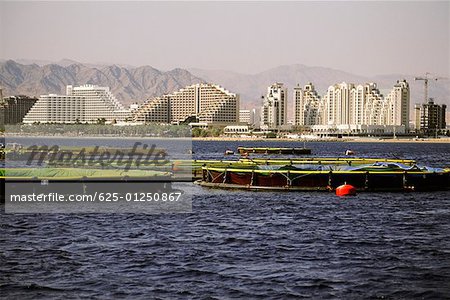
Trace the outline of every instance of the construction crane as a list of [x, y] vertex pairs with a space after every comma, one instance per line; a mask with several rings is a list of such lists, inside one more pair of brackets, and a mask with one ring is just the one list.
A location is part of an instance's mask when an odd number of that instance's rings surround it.
[[423, 80], [424, 82], [424, 96], [425, 102], [423, 103], [427, 103], [428, 101], [428, 81], [431, 80], [438, 81], [436, 80], [445, 79], [440, 77], [435, 77], [429, 78], [428, 75], [432, 75], [430, 73], [426, 72], [424, 77], [415, 77], [414, 80]]

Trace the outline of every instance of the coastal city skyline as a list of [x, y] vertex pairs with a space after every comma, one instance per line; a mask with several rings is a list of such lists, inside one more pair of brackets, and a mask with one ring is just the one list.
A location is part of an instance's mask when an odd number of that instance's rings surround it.
[[[208, 83], [199, 83], [181, 88], [177, 91], [149, 99], [141, 104], [132, 104], [127, 108], [111, 93], [110, 88], [91, 84], [86, 84], [79, 86], [67, 85], [65, 95], [50, 94], [41, 96], [37, 99], [25, 96], [13, 96], [4, 98], [0, 88], [0, 100], [2, 123], [9, 124], [38, 124], [43, 123], [58, 124], [106, 124], [129, 125], [162, 124], [185, 124], [204, 129], [211, 126], [221, 128], [225, 134], [278, 131], [310, 131], [317, 135], [330, 134], [407, 134], [411, 132], [428, 132], [446, 129], [446, 105], [435, 103], [432, 97], [424, 103], [414, 105], [414, 115], [411, 120], [410, 86], [406, 80], [397, 80], [391, 91], [383, 97], [376, 83], [359, 84], [342, 82], [330, 85], [326, 93], [322, 96], [316, 91], [313, 83], [309, 82], [303, 87], [299, 84], [293, 89], [292, 102], [289, 101], [288, 90], [282, 82], [277, 82], [268, 87], [259, 109], [241, 109], [239, 94], [231, 92], [219, 85]], [[293, 108], [294, 119], [288, 119], [288, 106]]]
[[[43, 3], [23, 2], [1, 2], [1, 21], [8, 30], [2, 30], [2, 47], [0, 57], [6, 59], [32, 59], [56, 62], [64, 58], [69, 58], [86, 63], [116, 63], [135, 66], [150, 65], [163, 70], [178, 68], [199, 68], [211, 70], [228, 70], [245, 74], [253, 74], [282, 65], [301, 64], [332, 68], [367, 76], [398, 73], [418, 75], [428, 72], [441, 76], [448, 76], [450, 63], [449, 56], [449, 2], [313, 2], [261, 3], [237, 2], [233, 3], [217, 2], [208, 3], [196, 2], [166, 3], [156, 2], [112, 3], [64, 2]], [[71, 43], [50, 43], [56, 39], [70, 36]], [[33, 22], [33, 15], [40, 15], [40, 22]], [[72, 16], [83, 16], [83, 23]]]

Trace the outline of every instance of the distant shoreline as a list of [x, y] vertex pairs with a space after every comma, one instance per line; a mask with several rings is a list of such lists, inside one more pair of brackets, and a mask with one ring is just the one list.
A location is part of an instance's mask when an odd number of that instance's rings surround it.
[[307, 142], [325, 142], [323, 143], [332, 142], [340, 142], [344, 143], [348, 142], [359, 143], [450, 143], [450, 137], [442, 138], [434, 139], [436, 138], [407, 138], [409, 139], [375, 138], [364, 137], [360, 138], [358, 137], [332, 138], [304, 139], [278, 138], [269, 139], [259, 138], [249, 138], [227, 137], [195, 137], [191, 139], [194, 141], [240, 141], [244, 142], [249, 141], [284, 142]]
[[[437, 139], [433, 138], [399, 138], [395, 139], [391, 138], [361, 137], [326, 138], [308, 139], [276, 138], [253, 138], [231, 137], [194, 137], [190, 138], [186, 137], [169, 137], [171, 139], [187, 140], [192, 139], [192, 141], [233, 141], [250, 142], [254, 141], [271, 143], [272, 142], [318, 142], [325, 142], [323, 143], [331, 142], [354, 143], [450, 143], [450, 137], [442, 137]], [[116, 139], [119, 137], [122, 139], [164, 139], [168, 137], [126, 136], [128, 137], [114, 135], [108, 136], [107, 135], [103, 136], [88, 135], [78, 136], [56, 135], [50, 135], [46, 136], [42, 135], [14, 135], [8, 136], [2, 135], [2, 138], [26, 138], [67, 139], [79, 139], [83, 138], [90, 139]]]

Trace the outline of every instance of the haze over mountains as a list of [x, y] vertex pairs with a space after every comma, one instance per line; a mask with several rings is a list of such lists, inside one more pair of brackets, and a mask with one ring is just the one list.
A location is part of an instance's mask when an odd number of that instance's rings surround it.
[[[149, 66], [136, 67], [123, 65], [82, 64], [71, 60], [66, 59], [57, 63], [49, 64], [37, 61], [43, 65], [36, 64], [31, 60], [20, 60], [29, 64], [23, 64], [10, 60], [0, 62], [0, 85], [4, 90], [4, 95], [10, 95], [23, 94], [31, 96], [37, 96], [50, 93], [65, 94], [65, 85], [97, 84], [103, 86], [109, 86], [117, 98], [127, 105], [135, 102], [142, 103], [147, 99], [175, 91], [185, 86], [201, 82], [209, 82], [221, 85], [232, 92], [240, 94], [242, 108], [261, 107], [261, 96], [266, 94], [267, 86], [275, 82], [282, 82], [289, 88], [288, 95], [289, 102], [288, 112], [292, 112], [292, 88], [298, 84], [302, 86], [309, 82], [314, 84], [320, 95], [324, 95], [329, 85], [345, 81], [357, 84], [369, 82], [376, 82], [381, 92], [385, 95], [392, 89], [397, 80], [405, 79], [409, 82], [411, 89], [411, 108], [417, 103], [424, 102], [423, 81], [414, 81], [414, 77], [422, 74], [407, 75], [401, 74], [382, 75], [374, 77], [366, 77], [324, 67], [312, 67], [298, 64], [281, 66], [256, 74], [243, 74], [224, 70], [180, 69], [162, 71]], [[450, 105], [450, 81], [448, 80], [430, 81], [429, 88], [429, 96], [435, 98], [436, 103]]]
[[147, 99], [162, 95], [162, 94], [174, 91], [191, 84], [203, 81], [187, 71], [182, 69], [175, 69], [166, 72], [158, 70], [149, 66], [145, 66], [134, 68], [114, 65], [106, 66], [89, 66], [78, 63], [73, 63], [65, 66], [56, 64], [50, 64], [42, 66], [35, 64], [26, 65], [20, 64], [12, 60], [8, 60], [0, 63], [0, 85], [4, 90], [4, 96], [21, 94], [32, 96], [37, 96], [50, 93], [57, 94], [65, 94], [66, 85], [96, 84], [102, 86], [108, 86], [116, 97], [126, 105], [136, 102], [141, 103]]

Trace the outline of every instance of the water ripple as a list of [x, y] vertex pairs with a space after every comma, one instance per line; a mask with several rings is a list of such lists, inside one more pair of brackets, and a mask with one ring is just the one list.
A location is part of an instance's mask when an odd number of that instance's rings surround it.
[[[144, 215], [122, 214], [31, 214], [13, 215], [4, 213], [4, 205], [0, 217], [0, 295], [9, 299], [125, 298], [140, 299], [206, 298], [213, 299], [243, 298], [247, 299], [286, 298], [354, 299], [367, 298], [408, 299], [444, 299], [450, 297], [450, 192], [422, 193], [365, 193], [349, 198], [338, 198], [330, 193], [277, 193], [210, 190], [193, 187], [193, 214]], [[431, 161], [448, 154], [448, 146], [428, 156], [423, 148], [411, 148], [409, 144], [389, 149], [416, 157], [424, 157]], [[212, 151], [218, 151], [222, 144], [216, 142], [215, 149], [201, 148], [196, 151], [201, 157]], [[362, 152], [369, 150], [360, 145], [352, 145], [352, 149]], [[334, 151], [340, 151], [349, 145], [334, 145]], [[323, 154], [330, 149], [321, 146], [316, 150]], [[381, 148], [374, 147], [372, 151], [376, 154]]]

